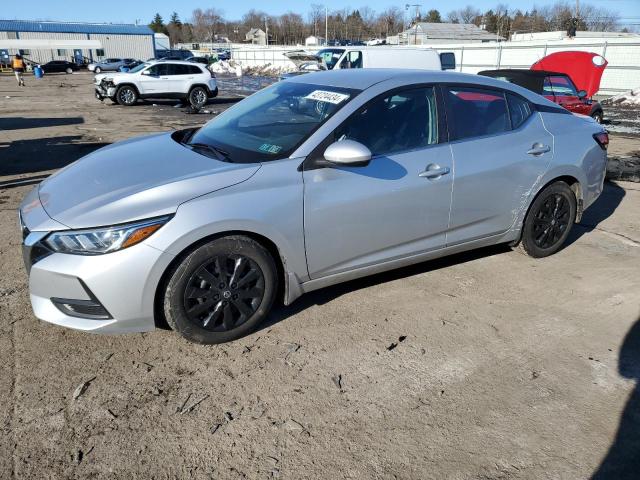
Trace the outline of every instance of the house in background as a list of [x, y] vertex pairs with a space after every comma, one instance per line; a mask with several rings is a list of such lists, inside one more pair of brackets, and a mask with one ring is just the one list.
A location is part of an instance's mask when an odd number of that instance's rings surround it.
[[323, 37], [317, 36], [312, 36], [314, 35], [307, 37], [305, 40], [305, 46], [322, 46], [326, 45], [326, 41]]
[[252, 28], [245, 34], [245, 42], [258, 45], [267, 45], [266, 35], [264, 31], [258, 28]]
[[394, 43], [402, 45], [430, 45], [440, 43], [478, 43], [494, 41], [502, 41], [506, 39], [495, 34], [486, 31], [473, 24], [434, 23], [424, 22], [418, 22], [408, 29], [402, 32], [396, 38], [390, 38], [387, 43]]

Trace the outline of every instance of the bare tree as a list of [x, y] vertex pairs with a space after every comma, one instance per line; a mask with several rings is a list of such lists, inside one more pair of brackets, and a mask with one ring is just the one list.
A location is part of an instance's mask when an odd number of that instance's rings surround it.
[[223, 28], [224, 19], [222, 11], [214, 8], [210, 8], [206, 10], [195, 9], [192, 14], [193, 33], [196, 39], [200, 41], [211, 42], [216, 42], [216, 36]]
[[318, 36], [322, 26], [324, 25], [325, 7], [319, 4], [311, 4], [311, 9], [308, 15], [309, 22], [313, 29], [313, 35]]

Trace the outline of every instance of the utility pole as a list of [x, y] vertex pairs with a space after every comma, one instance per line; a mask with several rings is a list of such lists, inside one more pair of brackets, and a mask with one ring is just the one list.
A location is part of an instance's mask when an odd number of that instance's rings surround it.
[[269, 44], [268, 27], [268, 18], [266, 15], [264, 18], [265, 26], [266, 43], [267, 47]]
[[328, 44], [328, 8], [325, 4], [325, 46], [329, 45]]
[[579, 0], [576, 0], [576, 5], [575, 14], [576, 18], [579, 18]]
[[[405, 4], [405, 10], [408, 11], [411, 7], [415, 7], [415, 19], [414, 38], [414, 44], [417, 44], [417, 30], [418, 26], [419, 10], [421, 4]], [[407, 37], [407, 45], [409, 45], [409, 34]]]

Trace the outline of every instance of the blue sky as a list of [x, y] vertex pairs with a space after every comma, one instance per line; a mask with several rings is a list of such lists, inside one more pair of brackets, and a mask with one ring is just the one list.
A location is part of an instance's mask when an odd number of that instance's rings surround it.
[[[131, 23], [137, 20], [148, 23], [157, 11], [167, 20], [172, 11], [177, 11], [182, 19], [188, 19], [195, 8], [215, 7], [223, 11], [226, 19], [239, 19], [243, 13], [252, 8], [261, 9], [273, 15], [281, 14], [290, 10], [306, 14], [311, 3], [324, 4], [330, 9], [355, 8], [365, 5], [379, 12], [390, 6], [396, 5], [403, 9], [406, 3], [421, 3], [424, 9], [435, 8], [444, 13], [470, 4], [482, 10], [494, 7], [499, 3], [507, 4], [511, 9], [530, 9], [535, 4], [539, 6], [555, 3], [555, 0], [540, 1], [522, 0], [457, 0], [435, 1], [416, 0], [406, 1], [370, 0], [312, 0], [308, 2], [297, 2], [293, 0], [271, 0], [264, 2], [253, 0], [220, 0], [215, 2], [203, 0], [117, 0], [100, 1], [95, 0], [5, 0], [0, 11], [0, 18], [9, 19], [26, 19]], [[623, 23], [640, 23], [640, 0], [580, 0], [585, 2], [619, 11]]]

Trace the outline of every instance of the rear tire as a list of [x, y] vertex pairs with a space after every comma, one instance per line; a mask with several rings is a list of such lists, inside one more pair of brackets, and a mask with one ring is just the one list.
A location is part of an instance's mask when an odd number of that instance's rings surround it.
[[235, 340], [253, 331], [268, 315], [276, 295], [278, 285], [276, 263], [266, 248], [253, 239], [243, 236], [235, 235], [217, 239], [198, 247], [186, 256], [171, 272], [164, 293], [164, 314], [169, 326], [191, 342], [206, 344], [215, 344]]
[[189, 92], [188, 99], [189, 102], [193, 108], [197, 109], [201, 108], [205, 106], [208, 100], [208, 92], [204, 87], [196, 86]]
[[95, 73], [98, 74], [102, 71], [100, 67], [96, 67], [94, 70]]
[[116, 92], [116, 99], [119, 104], [123, 106], [132, 106], [137, 102], [138, 96], [136, 89], [129, 85], [125, 85], [118, 88]]
[[603, 120], [603, 112], [599, 111], [595, 112], [590, 116], [599, 124], [602, 124]]
[[65, 74], [72, 74], [73, 72], [72, 68], [66, 68], [65, 72], [67, 73]]
[[559, 181], [544, 188], [537, 196], [531, 205], [524, 222], [521, 240], [519, 247], [521, 252], [535, 258], [542, 258], [556, 253], [562, 246], [569, 234], [576, 218], [577, 204], [575, 194], [565, 182]]

